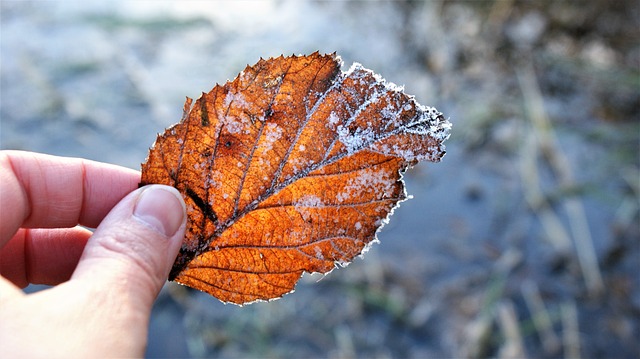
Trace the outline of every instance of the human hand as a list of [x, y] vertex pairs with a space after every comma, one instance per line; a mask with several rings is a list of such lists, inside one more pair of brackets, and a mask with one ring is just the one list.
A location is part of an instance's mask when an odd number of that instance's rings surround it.
[[[153, 302], [163, 285], [179, 250], [184, 234], [186, 220], [184, 202], [176, 189], [167, 186], [153, 185], [136, 190], [140, 177], [139, 172], [112, 165], [79, 159], [58, 157], [18, 151], [0, 151], [0, 298], [0, 357], [142, 357], [146, 344], [149, 318]], [[57, 285], [52, 288], [28, 295], [19, 289], [30, 283]], [[97, 229], [93, 233], [77, 224]]]

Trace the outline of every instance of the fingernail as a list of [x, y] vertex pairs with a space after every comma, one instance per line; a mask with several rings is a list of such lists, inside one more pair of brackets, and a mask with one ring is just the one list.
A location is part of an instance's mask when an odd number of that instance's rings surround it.
[[151, 185], [143, 190], [138, 199], [133, 212], [134, 217], [167, 237], [173, 236], [177, 231], [183, 222], [185, 215], [185, 205], [178, 191], [171, 187], [155, 185]]

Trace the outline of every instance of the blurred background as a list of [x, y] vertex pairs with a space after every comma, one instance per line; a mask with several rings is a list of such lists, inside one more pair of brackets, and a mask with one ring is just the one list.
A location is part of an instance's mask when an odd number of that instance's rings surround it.
[[97, 3], [85, 1], [0, 1], [0, 148], [26, 150], [93, 159], [139, 169], [157, 133], [180, 119], [185, 95], [193, 98], [236, 76], [247, 64], [276, 55], [337, 52], [345, 62], [344, 71], [355, 61], [402, 86], [422, 104], [437, 107], [454, 124], [446, 158], [439, 164], [420, 164], [406, 174], [407, 191], [415, 197], [402, 205], [378, 235], [380, 241], [363, 257], [323, 278], [306, 274], [293, 293], [273, 302], [243, 306], [225, 305], [207, 295], [170, 283], [165, 286], [153, 310], [147, 357], [326, 357], [330, 358], [523, 357], [640, 357], [640, 230], [639, 226], [640, 62], [640, 3], [636, 1], [397, 1], [393, 2], [249, 1], [113, 1]]

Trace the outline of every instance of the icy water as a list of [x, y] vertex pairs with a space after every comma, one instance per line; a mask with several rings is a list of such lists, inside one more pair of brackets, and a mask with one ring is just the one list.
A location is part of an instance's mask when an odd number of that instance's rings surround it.
[[171, 283], [165, 286], [153, 310], [147, 357], [556, 357], [563, 356], [640, 357], [640, 251], [638, 215], [640, 93], [637, 2], [466, 2], [199, 2], [108, 2], [100, 5], [83, 2], [1, 1], [0, 6], [0, 148], [28, 150], [108, 162], [138, 169], [157, 133], [180, 119], [185, 96], [194, 97], [231, 78], [261, 57], [317, 52], [337, 52], [345, 61], [345, 70], [355, 61], [402, 86], [422, 104], [438, 107], [455, 126], [442, 163], [418, 165], [406, 174], [407, 190], [414, 198], [403, 203], [379, 234], [380, 241], [361, 259], [322, 278], [306, 275], [294, 293], [274, 302], [236, 307]]

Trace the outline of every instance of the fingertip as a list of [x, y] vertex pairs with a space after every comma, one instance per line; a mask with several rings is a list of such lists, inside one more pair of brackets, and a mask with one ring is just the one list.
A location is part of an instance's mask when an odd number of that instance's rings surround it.
[[186, 207], [183, 199], [179, 192], [173, 187], [162, 185], [150, 185], [142, 188], [142, 192], [138, 197], [134, 208], [133, 215], [137, 220], [155, 230], [162, 235], [169, 238], [174, 236], [181, 226], [185, 223], [186, 217]]
[[182, 242], [186, 225], [186, 209], [183, 198], [175, 188], [162, 185], [150, 185], [134, 191], [117, 204], [98, 227], [89, 241], [73, 277], [75, 279], [87, 279], [100, 282], [102, 286], [109, 286], [116, 290], [134, 293], [137, 298], [145, 297], [149, 299], [140, 301], [149, 305], [157, 295], [167, 278]]

